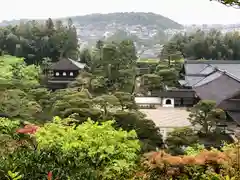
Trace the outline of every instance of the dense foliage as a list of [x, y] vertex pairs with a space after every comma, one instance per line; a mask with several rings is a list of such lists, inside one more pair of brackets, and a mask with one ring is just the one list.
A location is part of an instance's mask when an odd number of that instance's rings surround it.
[[228, 146], [219, 151], [215, 149], [211, 150], [204, 150], [201, 148], [195, 150], [190, 153], [186, 152], [188, 155], [180, 156], [173, 156], [162, 151], [149, 153], [145, 155], [142, 161], [142, 170], [136, 174], [135, 179], [156, 180], [163, 180], [176, 179], [180, 180], [191, 179], [200, 179], [204, 180], [208, 179], [225, 180], [230, 179], [232, 180], [240, 178], [238, 171], [239, 171], [239, 163], [237, 166], [236, 162], [239, 161], [239, 153], [236, 152], [239, 151], [239, 145], [235, 144], [230, 147]]
[[165, 142], [168, 148], [168, 152], [174, 155], [184, 154], [185, 149], [184, 148], [188, 147], [192, 147], [193, 146], [199, 142], [199, 138], [195, 131], [192, 128], [186, 127], [182, 128], [177, 128], [173, 131], [169, 133]]
[[[26, 66], [23, 59], [10, 56], [1, 57], [3, 73], [2, 78], [3, 82], [8, 82], [7, 86], [1, 82], [1, 94], [0, 113], [5, 116], [11, 118], [16, 118], [20, 120], [31, 121], [35, 123], [41, 124], [52, 119], [52, 117], [56, 115], [64, 118], [71, 117], [75, 118], [74, 123], [80, 124], [86, 121], [89, 117], [95, 121], [103, 121], [106, 119], [115, 119], [116, 121], [114, 125], [115, 128], [122, 128], [128, 131], [135, 129], [142, 144], [142, 150], [145, 151], [153, 150], [157, 147], [161, 146], [162, 142], [161, 135], [158, 128], [156, 126], [151, 120], [147, 120], [144, 115], [138, 111], [132, 94], [128, 92], [118, 91], [117, 83], [121, 86], [124, 81], [121, 82], [120, 79], [116, 79], [112, 84], [106, 82], [108, 77], [113, 81], [113, 76], [103, 76], [104, 81], [99, 81], [100, 74], [98, 77], [96, 72], [92, 73], [82, 72], [76, 81], [71, 84], [69, 88], [52, 92], [45, 88], [36, 86], [39, 85], [39, 75], [38, 67], [33, 65]], [[124, 64], [112, 64], [121, 68], [125, 66], [131, 67], [131, 64], [127, 64], [127, 60], [132, 60], [122, 56], [121, 57]], [[134, 82], [131, 82], [130, 87], [130, 91], [134, 87]], [[103, 63], [99, 70], [106, 65]], [[108, 65], [112, 62], [108, 61]], [[116, 68], [113, 69], [116, 73]], [[108, 68], [109, 72], [112, 70]]]
[[75, 84], [81, 85], [80, 84], [84, 83], [91, 92], [98, 93], [104, 93], [118, 91], [122, 91], [126, 92], [133, 93], [134, 89], [136, 75], [136, 63], [137, 59], [136, 54], [136, 50], [133, 42], [129, 40], [123, 40], [125, 41], [108, 43], [100, 41], [96, 43], [96, 47], [90, 50], [86, 49], [81, 53], [81, 62], [86, 63], [89, 68], [89, 74], [80, 75]]
[[[50, 18], [43, 24], [35, 21], [31, 21], [14, 26], [0, 27], [0, 69], [2, 73], [0, 77], [0, 114], [5, 117], [0, 119], [0, 179], [50, 179], [75, 179], [106, 180], [117, 179], [121, 180], [130, 179], [162, 180], [177, 179], [215, 179], [220, 180], [234, 178], [239, 179], [239, 144], [232, 144], [224, 147], [221, 151], [214, 149], [206, 150], [202, 143], [201, 135], [214, 137], [222, 140], [221, 132], [218, 132], [217, 125], [227, 118], [225, 114], [221, 109], [216, 108], [216, 103], [211, 101], [201, 101], [190, 109], [189, 119], [194, 128], [181, 128], [170, 131], [164, 143], [159, 129], [152, 120], [147, 119], [145, 114], [140, 112], [134, 98], [135, 92], [145, 96], [150, 92], [176, 87], [179, 74], [182, 64], [181, 58], [186, 57], [215, 59], [240, 58], [239, 34], [235, 33], [222, 34], [217, 31], [207, 33], [200, 31], [190, 35], [177, 35], [165, 45], [162, 53], [164, 61], [137, 61], [135, 43], [130, 40], [118, 41], [118, 37], [112, 37], [106, 42], [98, 41], [95, 47], [78, 52], [78, 44], [75, 26], [70, 18], [65, 26], [60, 20], [54, 23]], [[45, 70], [60, 57], [70, 57], [74, 59], [80, 58], [81, 62], [87, 64], [87, 70], [80, 72], [78, 77], [64, 89], [50, 91], [44, 82]], [[95, 23], [98, 16], [104, 22], [118, 21], [121, 25], [121, 21], [134, 25], [135, 23], [147, 25], [154, 23], [161, 29], [165, 29], [169, 25], [166, 18], [161, 17], [156, 21], [159, 16], [149, 13], [116, 13], [102, 16], [96, 15], [85, 16], [86, 20]], [[164, 147], [165, 151], [149, 152]], [[178, 24], [170, 22], [170, 25], [177, 28]], [[120, 31], [117, 35], [130, 36]], [[81, 17], [73, 17], [74, 21], [78, 21]], [[137, 72], [137, 66], [141, 71]]]
[[33, 21], [22, 22], [17, 25], [12, 25], [5, 27], [0, 27], [0, 50], [1, 54], [8, 54], [13, 55], [19, 57], [24, 57], [27, 64], [43, 64], [45, 58], [50, 58], [51, 61], [57, 61], [59, 57], [64, 56], [72, 57], [76, 59], [78, 55], [78, 42], [77, 37], [76, 30], [71, 20], [69, 20], [67, 25], [63, 25], [62, 21], [57, 21], [54, 25], [54, 22], [49, 18], [45, 23], [41, 23], [33, 20]]
[[[133, 131], [128, 132], [121, 130], [115, 130], [112, 126], [112, 120], [101, 124], [95, 123], [90, 120], [79, 126], [71, 125], [73, 126], [66, 125], [65, 121], [60, 120], [57, 116], [52, 123], [46, 123], [43, 127], [39, 127], [36, 133], [31, 135], [32, 141], [34, 141], [37, 146], [34, 148], [30, 146], [25, 147], [21, 146], [13, 152], [13, 154], [2, 160], [1, 168], [4, 170], [14, 170], [23, 175], [23, 179], [45, 179], [47, 172], [51, 171], [55, 177], [62, 179], [121, 179], [127, 178], [131, 173], [138, 158], [138, 153], [140, 149], [140, 145], [137, 139], [137, 134]], [[21, 132], [27, 134], [29, 131], [18, 130], [19, 134]], [[4, 177], [0, 176], [2, 180]]]
[[192, 59], [206, 59], [221, 60], [219, 59], [226, 60], [240, 60], [240, 37], [239, 32], [231, 32], [224, 34], [217, 30], [211, 30], [210, 32], [206, 32], [199, 30], [198, 31], [190, 34], [178, 34], [173, 37], [164, 47], [161, 53], [163, 57], [168, 56], [172, 57], [176, 56], [181, 55], [185, 58]]

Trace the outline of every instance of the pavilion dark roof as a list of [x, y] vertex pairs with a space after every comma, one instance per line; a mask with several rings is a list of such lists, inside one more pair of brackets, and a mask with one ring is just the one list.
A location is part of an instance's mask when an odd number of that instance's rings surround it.
[[50, 68], [50, 69], [55, 70], [80, 70], [84, 68], [85, 66], [85, 64], [75, 61], [69, 58], [61, 58], [58, 62], [54, 63]]

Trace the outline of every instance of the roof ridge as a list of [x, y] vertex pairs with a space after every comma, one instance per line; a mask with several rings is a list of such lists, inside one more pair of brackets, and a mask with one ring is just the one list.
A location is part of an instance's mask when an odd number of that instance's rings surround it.
[[240, 64], [240, 60], [184, 60], [184, 64]]
[[[219, 72], [224, 73], [224, 72], [217, 70], [219, 69], [214, 68], [214, 71], [202, 79], [200, 80], [196, 83], [192, 85], [192, 87], [196, 87], [194, 86], [207, 78], [213, 74], [219, 71]], [[200, 85], [201, 86], [209, 83], [213, 81], [214, 80], [216, 79], [214, 79], [204, 84]], [[215, 78], [217, 79], [220, 77]]]
[[212, 65], [211, 64], [207, 64], [207, 66], [202, 69], [199, 73], [200, 73], [210, 66], [212, 67]]
[[231, 78], [239, 82], [240, 82], [240, 78], [237, 77], [231, 73], [228, 72], [228, 71], [220, 69], [220, 68], [215, 67], [216, 70], [221, 72], [225, 74]]

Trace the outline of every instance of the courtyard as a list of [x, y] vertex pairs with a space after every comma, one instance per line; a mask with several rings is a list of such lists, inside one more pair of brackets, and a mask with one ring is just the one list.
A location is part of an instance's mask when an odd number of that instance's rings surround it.
[[188, 119], [190, 111], [189, 113], [186, 109], [187, 108], [168, 108], [160, 107], [156, 109], [140, 109], [141, 112], [145, 114], [146, 114], [147, 118], [153, 120], [153, 121], [160, 129], [161, 133], [163, 136], [163, 138], [166, 138], [168, 132], [172, 131], [175, 128], [186, 127], [190, 127], [191, 125], [191, 124]]

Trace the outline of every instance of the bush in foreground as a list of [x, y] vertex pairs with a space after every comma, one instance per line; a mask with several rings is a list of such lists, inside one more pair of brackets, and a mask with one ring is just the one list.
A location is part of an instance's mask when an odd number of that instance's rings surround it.
[[83, 180], [96, 179], [125, 179], [130, 176], [138, 158], [138, 153], [140, 150], [140, 145], [135, 131], [128, 132], [121, 130], [116, 130], [112, 127], [113, 121], [107, 121], [101, 124], [95, 123], [90, 120], [78, 126], [71, 126], [65, 125], [61, 119], [57, 117], [52, 123], [48, 123], [38, 129], [36, 133], [31, 135], [36, 141], [37, 149], [29, 148], [20, 148], [13, 153], [12, 155], [7, 157], [3, 162], [5, 171], [11, 170], [19, 173], [23, 176], [23, 180], [36, 180], [46, 178], [48, 172], [52, 172], [54, 178], [57, 177], [62, 180], [70, 178], [75, 180], [79, 179]]

